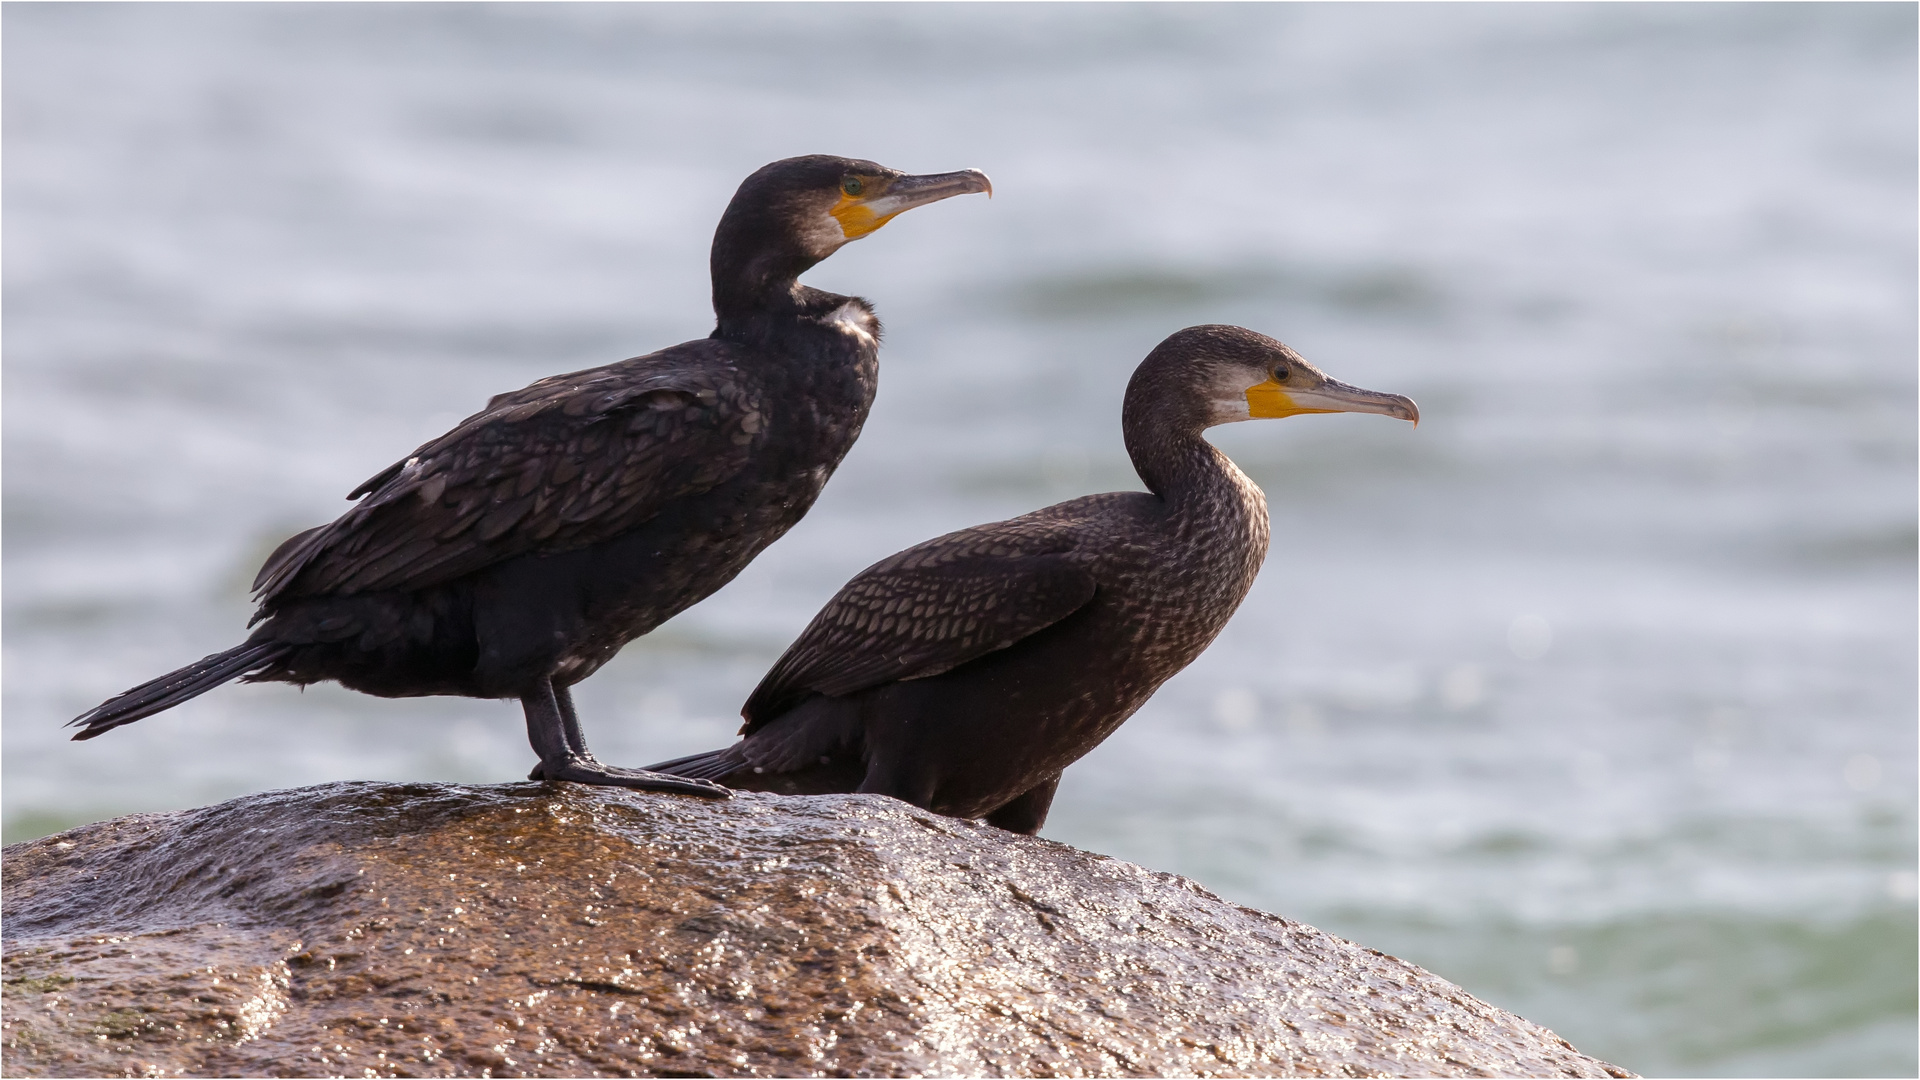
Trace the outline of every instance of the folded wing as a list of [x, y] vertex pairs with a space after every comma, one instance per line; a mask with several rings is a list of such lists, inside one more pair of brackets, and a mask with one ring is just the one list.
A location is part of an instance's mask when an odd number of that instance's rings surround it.
[[890, 682], [932, 677], [1010, 645], [1066, 618], [1093, 599], [1096, 579], [1074, 556], [1072, 537], [1063, 530], [1031, 527], [1017, 519], [949, 534], [893, 555], [853, 578], [824, 608], [763, 679], [744, 706], [745, 734], [775, 719], [810, 694], [841, 696]]
[[366, 498], [333, 523], [292, 537], [267, 560], [253, 586], [261, 603], [311, 596], [429, 588], [521, 554], [565, 552], [608, 540], [643, 524], [673, 500], [710, 489], [741, 471], [766, 424], [759, 402], [735, 374], [722, 342], [701, 341], [601, 368], [543, 379], [522, 390], [498, 396], [482, 411], [361, 485], [348, 498]]

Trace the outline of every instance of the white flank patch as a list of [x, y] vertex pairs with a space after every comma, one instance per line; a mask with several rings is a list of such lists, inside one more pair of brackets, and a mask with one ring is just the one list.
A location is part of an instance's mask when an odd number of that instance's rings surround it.
[[857, 303], [848, 301], [829, 313], [824, 321], [828, 324], [869, 342], [874, 341], [873, 328], [873, 316]]

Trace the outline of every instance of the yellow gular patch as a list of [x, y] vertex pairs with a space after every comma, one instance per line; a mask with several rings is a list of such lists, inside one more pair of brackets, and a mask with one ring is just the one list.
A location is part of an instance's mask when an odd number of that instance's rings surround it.
[[884, 225], [898, 213], [882, 216], [875, 213], [868, 198], [849, 196], [843, 192], [836, 204], [829, 212], [839, 224], [845, 237], [849, 240], [858, 239], [867, 235]]
[[1245, 393], [1251, 418], [1282, 418], [1300, 414], [1329, 412], [1334, 410], [1299, 406], [1278, 381], [1271, 378], [1247, 389]]

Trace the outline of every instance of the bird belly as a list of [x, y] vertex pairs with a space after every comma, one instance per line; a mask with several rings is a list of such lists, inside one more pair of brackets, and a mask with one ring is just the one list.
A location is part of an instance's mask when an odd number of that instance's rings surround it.
[[868, 757], [904, 777], [903, 790], [925, 792], [925, 807], [948, 816], [981, 817], [1059, 773], [1104, 741], [1199, 650], [1153, 651], [1138, 627], [1097, 609], [1069, 619], [1006, 650], [939, 676], [877, 688], [868, 704]]
[[315, 597], [280, 603], [253, 637], [296, 645], [294, 653], [251, 679], [304, 684], [332, 680], [357, 691], [384, 697], [451, 695], [487, 698], [515, 697], [547, 677], [569, 686], [593, 674], [628, 643], [725, 585], [767, 545], [793, 526], [817, 496], [825, 471], [809, 469], [778, 482], [731, 486], [679, 501], [635, 531], [592, 547], [557, 554], [517, 556], [442, 586], [417, 591]]
[[769, 483], [734, 485], [678, 501], [634, 532], [581, 551], [514, 561], [488, 573], [489, 590], [476, 606], [481, 665], [490, 681], [512, 683], [537, 670], [566, 686], [588, 677], [626, 645], [726, 585], [763, 549], [790, 529], [812, 504], [824, 479], [822, 471], [810, 470]]
[[494, 696], [475, 680], [476, 655], [470, 589], [457, 584], [413, 593], [395, 592], [309, 598], [278, 605], [272, 616], [251, 635], [251, 640], [291, 644], [296, 647], [277, 663], [247, 677], [247, 681], [278, 681], [303, 685], [332, 680], [354, 690], [379, 697], [454, 696]]

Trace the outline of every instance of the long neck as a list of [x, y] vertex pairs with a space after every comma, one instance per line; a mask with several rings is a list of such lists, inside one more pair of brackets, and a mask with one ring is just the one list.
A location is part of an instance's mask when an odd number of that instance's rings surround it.
[[783, 242], [784, 231], [774, 222], [756, 219], [731, 208], [717, 227], [710, 257], [714, 309], [717, 323], [714, 336], [746, 341], [762, 336], [773, 323], [786, 322], [811, 310], [821, 293], [798, 285], [798, 277], [820, 260], [800, 253], [792, 243]]
[[1135, 377], [1124, 399], [1122, 417], [1123, 438], [1134, 467], [1151, 492], [1172, 504], [1192, 490], [1206, 487], [1222, 470], [1223, 456], [1201, 437], [1206, 423], [1200, 408], [1181, 395], [1165, 393], [1154, 381]]
[[1223, 496], [1238, 502], [1243, 489], [1250, 483], [1229, 458], [1202, 437], [1198, 431], [1156, 432], [1157, 437], [1129, 430], [1125, 444], [1136, 470], [1149, 489], [1177, 512], [1216, 502]]
[[1128, 453], [1142, 481], [1166, 504], [1170, 517], [1177, 520], [1205, 518], [1224, 525], [1223, 518], [1256, 518], [1263, 527], [1267, 510], [1263, 493], [1229, 458], [1203, 437], [1203, 421], [1179, 407], [1152, 394], [1130, 395], [1123, 413], [1123, 432]]

